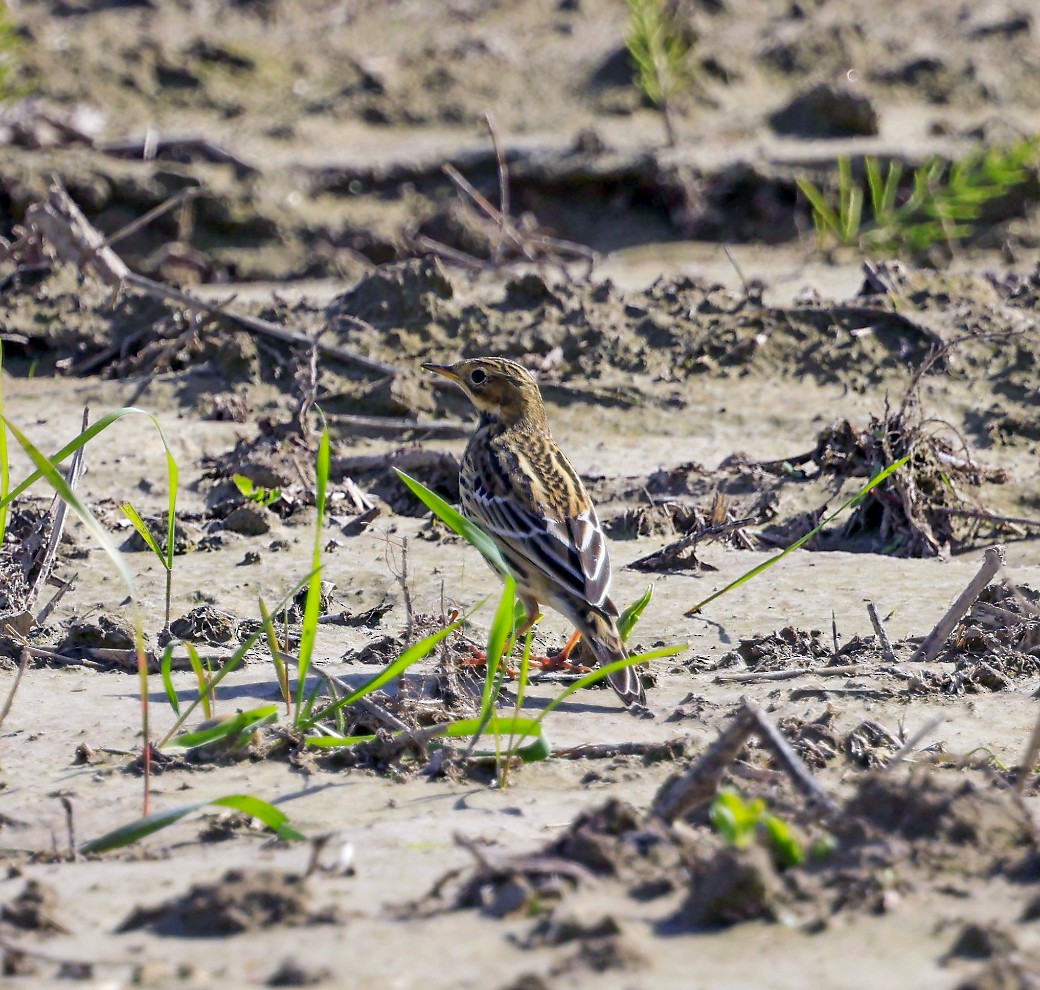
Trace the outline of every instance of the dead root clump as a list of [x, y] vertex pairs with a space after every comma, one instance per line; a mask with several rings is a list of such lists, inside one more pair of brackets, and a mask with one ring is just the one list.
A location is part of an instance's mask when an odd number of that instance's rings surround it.
[[985, 658], [1010, 674], [1035, 673], [1040, 665], [1040, 593], [1028, 587], [1012, 587], [1004, 582], [991, 584], [984, 589], [966, 616], [961, 620], [947, 644], [944, 658], [961, 660]]
[[[983, 483], [1002, 484], [1008, 480], [1005, 472], [982, 467], [972, 457], [963, 440], [955, 447], [943, 435], [954, 431], [948, 423], [924, 418], [919, 409], [914, 383], [897, 410], [871, 417], [866, 427], [859, 429], [846, 420], [838, 421], [820, 433], [812, 453], [792, 460], [800, 464], [814, 463], [820, 473], [843, 479], [869, 479], [906, 456], [907, 464], [867, 493], [855, 506], [841, 528], [822, 531], [808, 545], [810, 549], [883, 553], [899, 557], [935, 557], [965, 550], [976, 544], [981, 524], [988, 523], [1001, 529], [1001, 520], [980, 506], [977, 495]], [[827, 512], [827, 505], [785, 525], [772, 528], [762, 535], [776, 545], [787, 545], [809, 532]]]
[[296, 875], [271, 871], [246, 871], [228, 870], [218, 882], [194, 884], [185, 894], [170, 899], [154, 907], [138, 907], [117, 927], [119, 932], [148, 928], [159, 934], [184, 937], [217, 937], [277, 927], [295, 927], [339, 923], [342, 919], [333, 908], [316, 910], [305, 880]]

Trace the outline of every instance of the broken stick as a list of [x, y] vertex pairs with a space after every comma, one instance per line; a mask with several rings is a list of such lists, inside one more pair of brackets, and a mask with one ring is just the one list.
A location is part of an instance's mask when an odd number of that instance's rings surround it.
[[910, 660], [927, 662], [934, 659], [958, 623], [988, 584], [993, 580], [1005, 562], [1005, 550], [1003, 546], [995, 546], [986, 549], [982, 567], [965, 589], [913, 654]]
[[668, 824], [695, 809], [708, 803], [714, 798], [723, 775], [752, 735], [757, 735], [762, 743], [771, 750], [778, 762], [799, 790], [829, 812], [837, 812], [837, 806], [817, 781], [780, 731], [761, 709], [745, 698], [732, 722], [720, 735], [714, 744], [684, 773], [667, 781], [659, 790], [654, 800], [650, 814]]
[[873, 602], [868, 601], [867, 606], [868, 615], [875, 632], [877, 636], [885, 659], [891, 663], [895, 663], [897, 660], [889, 637], [880, 617], [876, 607]]

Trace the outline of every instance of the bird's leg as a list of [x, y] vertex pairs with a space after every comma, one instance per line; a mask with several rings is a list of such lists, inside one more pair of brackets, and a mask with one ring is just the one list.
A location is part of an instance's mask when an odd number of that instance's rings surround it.
[[[525, 621], [514, 633], [506, 645], [505, 656], [511, 655], [517, 643], [521, 642], [535, 625], [541, 617], [541, 612], [537, 601], [523, 599], [522, 603], [525, 613]], [[469, 656], [459, 659], [460, 663], [466, 666], [482, 667], [487, 665], [487, 653], [483, 650], [473, 648]], [[515, 680], [518, 676], [518, 671], [504, 663], [503, 670], [510, 679]]]
[[557, 670], [565, 670], [583, 673], [589, 672], [590, 668], [574, 662], [569, 659], [571, 654], [581, 639], [583, 634], [576, 629], [563, 649], [553, 656], [532, 658], [531, 662], [544, 671]]

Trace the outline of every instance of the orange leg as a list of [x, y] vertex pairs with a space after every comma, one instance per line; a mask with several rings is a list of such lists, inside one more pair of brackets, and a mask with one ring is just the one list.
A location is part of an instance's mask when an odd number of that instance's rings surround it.
[[570, 655], [576, 647], [582, 636], [580, 631], [575, 630], [565, 646], [560, 652], [551, 657], [543, 657], [532, 658], [531, 662], [543, 671], [558, 670], [567, 670], [586, 674], [590, 668], [570, 661]]

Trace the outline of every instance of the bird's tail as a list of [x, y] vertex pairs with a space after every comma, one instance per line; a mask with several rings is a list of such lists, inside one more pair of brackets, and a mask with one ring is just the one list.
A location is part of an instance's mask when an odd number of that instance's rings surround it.
[[[583, 634], [598, 663], [603, 666], [628, 656], [613, 618], [602, 613], [589, 611], [585, 617]], [[636, 667], [630, 666], [608, 675], [607, 681], [628, 709], [642, 712], [646, 711], [646, 695]]]

